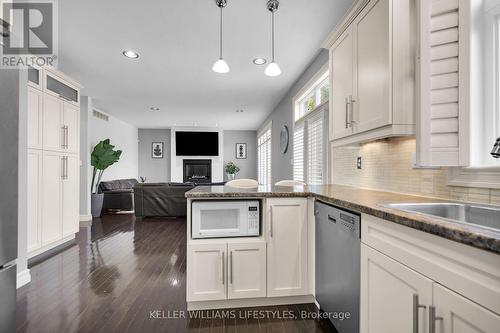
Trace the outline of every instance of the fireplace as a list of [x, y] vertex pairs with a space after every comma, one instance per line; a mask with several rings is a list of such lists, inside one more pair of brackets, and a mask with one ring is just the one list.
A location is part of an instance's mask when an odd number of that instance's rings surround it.
[[209, 159], [183, 159], [183, 182], [191, 182], [196, 184], [207, 183], [211, 183], [211, 167], [212, 161]]

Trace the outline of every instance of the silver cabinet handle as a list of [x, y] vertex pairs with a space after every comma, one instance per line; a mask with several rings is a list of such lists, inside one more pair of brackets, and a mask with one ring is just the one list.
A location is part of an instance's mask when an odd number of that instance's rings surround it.
[[68, 149], [69, 147], [69, 129], [68, 125], [65, 125], [65, 148]]
[[356, 101], [357, 100], [353, 98], [351, 94], [349, 97], [350, 111], [350, 119], [349, 123], [350, 127], [353, 127], [351, 126], [357, 122], [354, 119], [354, 104]]
[[66, 131], [65, 126], [64, 124], [61, 128], [62, 133], [61, 131], [62, 139], [61, 148], [64, 149], [65, 147], [66, 138], [65, 140], [66, 133], [65, 135]]
[[440, 317], [436, 316], [436, 310], [435, 306], [429, 306], [429, 328], [428, 333], [435, 333], [436, 331], [435, 322], [438, 321], [442, 321], [444, 317]]
[[68, 163], [68, 159], [69, 159], [66, 155], [65, 160], [65, 165], [66, 163], [65, 172], [65, 179], [68, 179], [68, 168], [69, 170]]
[[413, 333], [419, 333], [419, 310], [420, 308], [424, 308], [425, 310], [426, 306], [424, 305], [420, 305], [419, 302], [419, 298], [418, 294], [413, 294]]
[[225, 284], [224, 273], [224, 259], [225, 255], [223, 250], [222, 252], [221, 261], [221, 268], [222, 278], [222, 282], [223, 286]]
[[65, 157], [61, 157], [61, 178], [62, 180], [66, 179], [64, 178], [65, 173], [64, 168], [65, 170]]
[[230, 269], [230, 279], [229, 283], [232, 284], [233, 284], [233, 250], [232, 252], [231, 250], [229, 259]]
[[349, 123], [349, 108], [350, 102], [349, 104], [349, 100], [346, 96], [345, 101], [345, 128], [348, 129], [350, 124]]

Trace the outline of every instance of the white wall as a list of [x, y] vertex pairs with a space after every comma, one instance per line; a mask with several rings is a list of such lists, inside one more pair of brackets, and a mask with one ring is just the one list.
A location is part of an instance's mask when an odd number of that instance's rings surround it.
[[94, 117], [90, 111], [88, 124], [89, 132], [88, 136], [89, 142], [89, 152], [91, 152], [96, 144], [101, 140], [109, 138], [115, 149], [123, 150], [120, 161], [110, 167], [104, 172], [102, 180], [107, 180], [131, 178], [138, 178], [138, 128], [120, 120], [108, 114], [109, 122]]
[[[169, 182], [171, 177], [170, 166], [171, 168], [171, 146], [170, 142], [171, 138], [171, 133], [170, 129], [139, 129], [139, 176], [146, 178], [146, 182], [150, 183], [161, 182]], [[155, 159], [151, 157], [152, 142], [164, 142], [164, 157], [161, 159]]]
[[[224, 141], [223, 131], [219, 129], [195, 127], [176, 127], [171, 129], [171, 182], [183, 182], [183, 159], [212, 159], [212, 182], [223, 182], [223, 139]], [[176, 150], [175, 131], [198, 131], [202, 132], [204, 131], [219, 132], [219, 156], [176, 156]]]

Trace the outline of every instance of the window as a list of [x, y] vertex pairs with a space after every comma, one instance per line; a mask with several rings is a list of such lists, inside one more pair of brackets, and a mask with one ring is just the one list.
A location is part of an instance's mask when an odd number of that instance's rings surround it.
[[272, 122], [269, 122], [258, 135], [257, 143], [258, 147], [258, 180], [259, 184], [267, 185], [271, 183], [271, 150], [272, 128]]
[[294, 99], [295, 111], [294, 109], [295, 119], [293, 142], [293, 176], [294, 180], [304, 181], [309, 184], [322, 184], [327, 182], [326, 173], [326, 159], [327, 121], [329, 92], [328, 69], [324, 68], [316, 75]]

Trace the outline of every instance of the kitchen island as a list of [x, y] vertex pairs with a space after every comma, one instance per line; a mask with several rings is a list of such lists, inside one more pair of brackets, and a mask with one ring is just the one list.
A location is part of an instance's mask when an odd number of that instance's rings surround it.
[[[427, 312], [434, 317], [442, 317], [446, 325], [452, 326], [460, 321], [486, 332], [494, 332], [500, 325], [500, 231], [387, 207], [386, 204], [409, 203], [450, 202], [445, 200], [334, 185], [301, 187], [262, 186], [252, 189], [242, 189], [220, 186], [196, 188], [186, 193], [188, 201], [188, 221], [193, 203], [200, 201], [257, 200], [261, 201], [261, 234], [257, 237], [193, 240], [188, 222], [187, 299], [189, 310], [202, 309], [301, 303], [315, 301], [315, 200], [359, 214], [361, 219], [360, 331], [365, 332], [383, 332], [388, 322], [393, 322], [398, 332], [411, 332], [412, 324], [429, 326]], [[208, 273], [201, 279], [196, 276], [204, 271]]]

